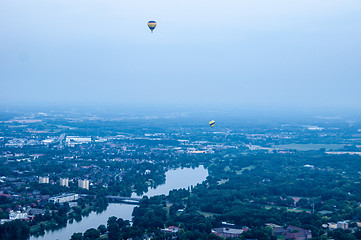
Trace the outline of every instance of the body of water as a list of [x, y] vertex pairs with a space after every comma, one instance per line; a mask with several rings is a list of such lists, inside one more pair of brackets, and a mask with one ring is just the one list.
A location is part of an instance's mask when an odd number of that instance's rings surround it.
[[[73, 221], [73, 223], [68, 223], [66, 227], [58, 230], [50, 231], [46, 231], [44, 236], [37, 237], [33, 236], [29, 240], [69, 240], [74, 233], [79, 232], [84, 233], [88, 229], [97, 227], [102, 224], [107, 225], [107, 221], [109, 217], [114, 216], [118, 218], [122, 218], [125, 220], [131, 220], [131, 214], [135, 205], [111, 203], [106, 210], [100, 213], [91, 212], [88, 217], [83, 217], [80, 222]], [[190, 186], [195, 185], [204, 181], [208, 175], [208, 171], [202, 166], [193, 169], [192, 168], [188, 168], [169, 170], [166, 174], [166, 183], [154, 189], [149, 188], [148, 192], [141, 196], [134, 194], [131, 196], [136, 197], [148, 196], [149, 197], [163, 194], [168, 195], [169, 191], [174, 189], [187, 188]]]

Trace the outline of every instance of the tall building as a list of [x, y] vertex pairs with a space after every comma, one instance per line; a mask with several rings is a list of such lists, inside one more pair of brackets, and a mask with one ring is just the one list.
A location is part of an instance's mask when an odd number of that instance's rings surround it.
[[49, 177], [39, 177], [39, 183], [43, 184], [44, 183], [49, 183]]
[[60, 178], [60, 186], [64, 186], [69, 187], [69, 179], [67, 178]]
[[83, 188], [89, 190], [89, 180], [78, 180], [78, 186], [79, 188]]

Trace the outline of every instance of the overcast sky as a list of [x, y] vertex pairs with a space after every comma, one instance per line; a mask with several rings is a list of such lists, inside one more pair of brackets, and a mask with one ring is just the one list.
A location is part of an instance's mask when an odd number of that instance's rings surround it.
[[[120, 104], [124, 105], [139, 104], [193, 104], [216, 103], [223, 105], [251, 106], [326, 107], [350, 107], [361, 108], [361, 0], [282, 0], [201, 0], [163, 1], [75, 0], [0, 0], [0, 104], [37, 104], [42, 103], [61, 104]], [[158, 25], [152, 35], [147, 27], [148, 20], [157, 20]]]

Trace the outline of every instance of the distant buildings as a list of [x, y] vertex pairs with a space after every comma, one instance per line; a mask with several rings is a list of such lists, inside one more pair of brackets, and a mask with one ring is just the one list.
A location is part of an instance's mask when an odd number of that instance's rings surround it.
[[79, 195], [77, 194], [71, 193], [67, 193], [69, 194], [64, 194], [52, 197], [49, 198], [49, 202], [56, 203], [63, 203], [68, 202], [75, 201], [79, 199]]
[[89, 190], [89, 180], [78, 180], [78, 186], [79, 188], [83, 188]]
[[331, 230], [340, 229], [348, 229], [348, 222], [350, 221], [338, 221], [337, 223], [333, 222], [330, 222], [326, 224], [321, 225], [323, 226], [323, 228], [327, 228]]
[[91, 141], [91, 137], [87, 137], [71, 136], [67, 136], [66, 138], [66, 142], [68, 145], [72, 145], [73, 146], [77, 144], [79, 144], [90, 143]]
[[70, 187], [69, 186], [69, 179], [67, 178], [60, 178], [60, 186]]
[[50, 144], [54, 142], [55, 142], [56, 139], [54, 138], [48, 138], [43, 140], [42, 139], [42, 143], [46, 145]]
[[39, 183], [42, 184], [49, 183], [49, 177], [39, 177]]
[[194, 154], [201, 154], [206, 153], [206, 151], [194, 150], [193, 151], [189, 151], [189, 153]]

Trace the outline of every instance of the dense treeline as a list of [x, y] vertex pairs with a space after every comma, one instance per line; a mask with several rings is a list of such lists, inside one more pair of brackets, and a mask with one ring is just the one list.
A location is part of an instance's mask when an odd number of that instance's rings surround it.
[[29, 231], [29, 227], [27, 223], [19, 220], [14, 220], [16, 221], [7, 222], [3, 224], [0, 225], [0, 238], [1, 240], [10, 239], [15, 239], [24, 240], [28, 238], [30, 230]]
[[[209, 166], [209, 176], [206, 181], [190, 189], [171, 190], [168, 196], [146, 197], [141, 201], [140, 206], [135, 208], [133, 214], [133, 227], [140, 229], [139, 234], [153, 233], [161, 228], [169, 226], [179, 226], [182, 230], [176, 235], [180, 239], [210, 239], [211, 228], [220, 226], [221, 221], [225, 221], [252, 228], [241, 237], [264, 239], [273, 239], [272, 230], [264, 226], [266, 222], [281, 225], [293, 225], [310, 230], [315, 238], [323, 238], [332, 237], [336, 239], [352, 239], [358, 237], [360, 230], [356, 227], [354, 232], [339, 230], [331, 232], [322, 228], [322, 224], [344, 220], [356, 221], [361, 219], [360, 194], [358, 178], [361, 167], [357, 156], [332, 156], [316, 151], [316, 152], [284, 154], [266, 154], [248, 155], [237, 157], [229, 155], [221, 158], [214, 158]], [[327, 216], [319, 212], [323, 210], [328, 210]], [[347, 164], [340, 164], [341, 161], [347, 161]], [[292, 211], [297, 207], [299, 211]]]

